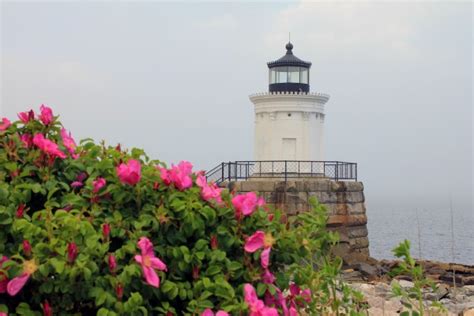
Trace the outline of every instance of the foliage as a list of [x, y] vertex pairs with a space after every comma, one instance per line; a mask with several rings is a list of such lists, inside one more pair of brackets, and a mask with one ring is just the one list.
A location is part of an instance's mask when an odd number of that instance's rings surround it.
[[[391, 272], [392, 276], [400, 275], [404, 275], [408, 276], [412, 279], [414, 286], [409, 288], [403, 288], [396, 280], [392, 284], [392, 292], [394, 296], [402, 298], [402, 303], [407, 310], [403, 311], [400, 315], [407, 316], [422, 316], [426, 313], [426, 308], [423, 301], [423, 289], [430, 286], [434, 292], [438, 289], [432, 280], [424, 276], [422, 265], [417, 264], [415, 259], [410, 255], [410, 242], [405, 240], [392, 250], [395, 256], [403, 259]], [[444, 311], [445, 309], [441, 303], [435, 301], [432, 303], [431, 308], [436, 311]]]
[[[20, 120], [12, 123], [5, 119], [0, 126], [0, 312], [15, 312], [20, 315], [82, 314], [113, 315], [198, 315], [207, 309], [226, 311], [233, 315], [252, 314], [252, 306], [243, 297], [244, 284], [252, 284], [267, 306], [286, 316], [290, 312], [310, 313], [334, 310], [353, 315], [358, 312], [360, 298], [338, 280], [341, 261], [328, 258], [328, 250], [338, 238], [325, 230], [327, 217], [322, 206], [314, 202], [314, 210], [289, 219], [281, 211], [269, 209], [251, 195], [237, 197], [203, 181], [202, 173], [190, 171], [191, 165], [185, 162], [167, 169], [162, 162], [149, 159], [141, 149], [124, 150], [86, 139], [78, 147], [49, 108], [43, 106], [37, 120], [33, 111], [19, 113]], [[246, 244], [259, 230], [266, 235], [261, 248], [251, 252], [245, 250]], [[336, 289], [343, 290], [343, 299], [336, 297]], [[263, 253], [269, 255], [269, 263], [265, 265]]]

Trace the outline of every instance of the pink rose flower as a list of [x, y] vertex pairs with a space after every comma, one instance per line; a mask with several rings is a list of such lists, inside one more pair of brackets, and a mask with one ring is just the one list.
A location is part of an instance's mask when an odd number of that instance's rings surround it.
[[52, 109], [47, 106], [43, 105], [41, 105], [40, 108], [40, 113], [39, 118], [44, 125], [49, 125], [53, 120], [53, 114]]
[[261, 255], [261, 264], [262, 268], [267, 269], [269, 265], [269, 261], [271, 248], [274, 242], [274, 240], [271, 234], [266, 234], [262, 231], [257, 231], [251, 236], [247, 239], [243, 249], [247, 252], [252, 253], [262, 248], [263, 248]]
[[243, 215], [246, 216], [251, 215], [255, 211], [258, 206], [263, 206], [265, 203], [263, 198], [258, 198], [255, 192], [250, 192], [238, 195], [232, 198], [232, 203], [235, 209], [236, 213], [236, 217], [239, 218]]
[[138, 183], [140, 181], [141, 177], [141, 165], [139, 161], [131, 159], [132, 160], [129, 160], [127, 164], [123, 163], [118, 166], [117, 169], [117, 174], [121, 182], [125, 184], [134, 185]]
[[27, 112], [22, 112], [18, 113], [18, 116], [21, 121], [25, 124], [26, 124], [30, 121], [34, 120], [34, 117], [35, 115], [33, 110], [31, 110]]
[[11, 122], [5, 117], [3, 118], [2, 119], [2, 120], [0, 124], [0, 131], [5, 131], [7, 129], [11, 126]]
[[20, 136], [20, 139], [23, 143], [26, 148], [29, 148], [33, 146], [33, 136], [29, 134], [24, 134]]
[[23, 261], [23, 270], [22, 274], [10, 280], [7, 285], [7, 292], [10, 296], [14, 296], [22, 289], [29, 279], [32, 274], [37, 270], [37, 266], [34, 261], [34, 260]]
[[166, 185], [174, 184], [174, 185], [178, 190], [182, 191], [191, 187], [192, 185], [192, 180], [191, 176], [192, 172], [192, 167], [193, 167], [191, 163], [186, 161], [181, 161], [177, 166], [173, 165], [169, 170], [161, 167], [157, 167], [160, 171], [160, 176], [163, 181]]
[[70, 154], [75, 156], [76, 144], [73, 138], [72, 137], [70, 132], [68, 133], [66, 129], [62, 128], [60, 132], [61, 137], [64, 145], [66, 147]]
[[263, 282], [263, 283], [268, 284], [272, 284], [274, 283], [276, 279], [274, 275], [267, 269], [265, 269], [265, 270], [261, 277]]
[[254, 287], [250, 284], [244, 284], [244, 300], [249, 307], [249, 316], [278, 316], [278, 311], [274, 308], [265, 306], [264, 302], [257, 297]]
[[223, 202], [221, 197], [221, 193], [222, 189], [218, 187], [215, 183], [208, 183], [206, 177], [201, 174], [199, 174], [196, 179], [196, 183], [201, 189], [201, 196], [203, 200], [208, 201], [215, 200], [218, 204], [222, 204]]
[[10, 296], [15, 296], [24, 286], [29, 279], [31, 275], [27, 273], [23, 273], [23, 274], [10, 280], [7, 286], [7, 291]]
[[71, 187], [74, 188], [79, 188], [83, 186], [84, 184], [81, 182], [79, 181], [75, 181], [71, 183]]
[[203, 316], [229, 316], [229, 314], [227, 312], [223, 311], [218, 311], [215, 315], [214, 313], [211, 309], [207, 309], [200, 315]]
[[104, 178], [100, 177], [97, 178], [97, 179], [93, 181], [93, 193], [97, 193], [102, 188], [106, 185], [106, 180]]
[[39, 149], [53, 157], [58, 157], [63, 159], [66, 158], [65, 154], [59, 150], [58, 145], [51, 141], [45, 138], [43, 134], [39, 133], [33, 137], [33, 142]]
[[141, 255], [137, 255], [134, 257], [136, 262], [141, 265], [146, 282], [152, 286], [158, 288], [160, 285], [160, 280], [155, 270], [156, 269], [160, 271], [167, 271], [167, 265], [154, 255], [153, 245], [149, 239], [145, 237], [141, 237], [138, 242], [138, 246], [141, 251]]

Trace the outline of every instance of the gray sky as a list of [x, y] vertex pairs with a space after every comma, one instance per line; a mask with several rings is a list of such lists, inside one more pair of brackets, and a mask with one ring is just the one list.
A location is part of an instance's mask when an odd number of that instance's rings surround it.
[[229, 3], [89, 2], [47, 3], [1, 2], [2, 52], [1, 115], [14, 118], [17, 112], [44, 104], [50, 105], [77, 139], [88, 137], [113, 143], [144, 148], [150, 156], [168, 162], [191, 160], [197, 168], [208, 169], [222, 161], [253, 159], [253, 107], [247, 95], [268, 90], [266, 62], [283, 56], [290, 31], [297, 57], [312, 61], [311, 90], [331, 94], [326, 109], [326, 159], [358, 162], [360, 179], [364, 182], [369, 208], [398, 207], [446, 207], [451, 193], [456, 207], [472, 210], [473, 147], [472, 74], [472, 8], [469, 2], [415, 3], [350, 2], [328, 3], [291, 2], [283, 3]]

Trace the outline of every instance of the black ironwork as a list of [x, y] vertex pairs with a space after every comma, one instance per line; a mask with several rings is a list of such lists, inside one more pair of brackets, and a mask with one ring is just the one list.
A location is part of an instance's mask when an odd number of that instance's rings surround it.
[[277, 60], [273, 61], [267, 63], [269, 69], [270, 68], [282, 66], [297, 66], [306, 68], [310, 68], [312, 64], [313, 63], [306, 61], [302, 60], [294, 55], [292, 51], [293, 47], [293, 43], [287, 43], [285, 47], [287, 50], [286, 54]]
[[269, 84], [269, 92], [292, 92], [303, 93], [307, 93], [311, 90], [309, 85], [310, 84], [285, 82], [286, 83], [273, 83]]
[[208, 181], [213, 181], [218, 184], [225, 181], [232, 181], [247, 180], [253, 178], [277, 178], [286, 181], [292, 178], [305, 178], [316, 177], [327, 178], [338, 181], [341, 180], [352, 180], [357, 181], [357, 163], [337, 161], [304, 161], [281, 160], [266, 161], [245, 161], [223, 162], [205, 173]]

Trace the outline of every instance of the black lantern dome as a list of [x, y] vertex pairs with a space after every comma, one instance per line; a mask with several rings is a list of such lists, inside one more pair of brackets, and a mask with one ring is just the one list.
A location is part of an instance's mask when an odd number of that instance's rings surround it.
[[309, 92], [309, 70], [311, 66], [311, 62], [304, 61], [295, 56], [292, 51], [293, 47], [290, 41], [286, 46], [287, 51], [285, 55], [276, 61], [272, 61], [267, 63], [269, 70], [269, 92]]

